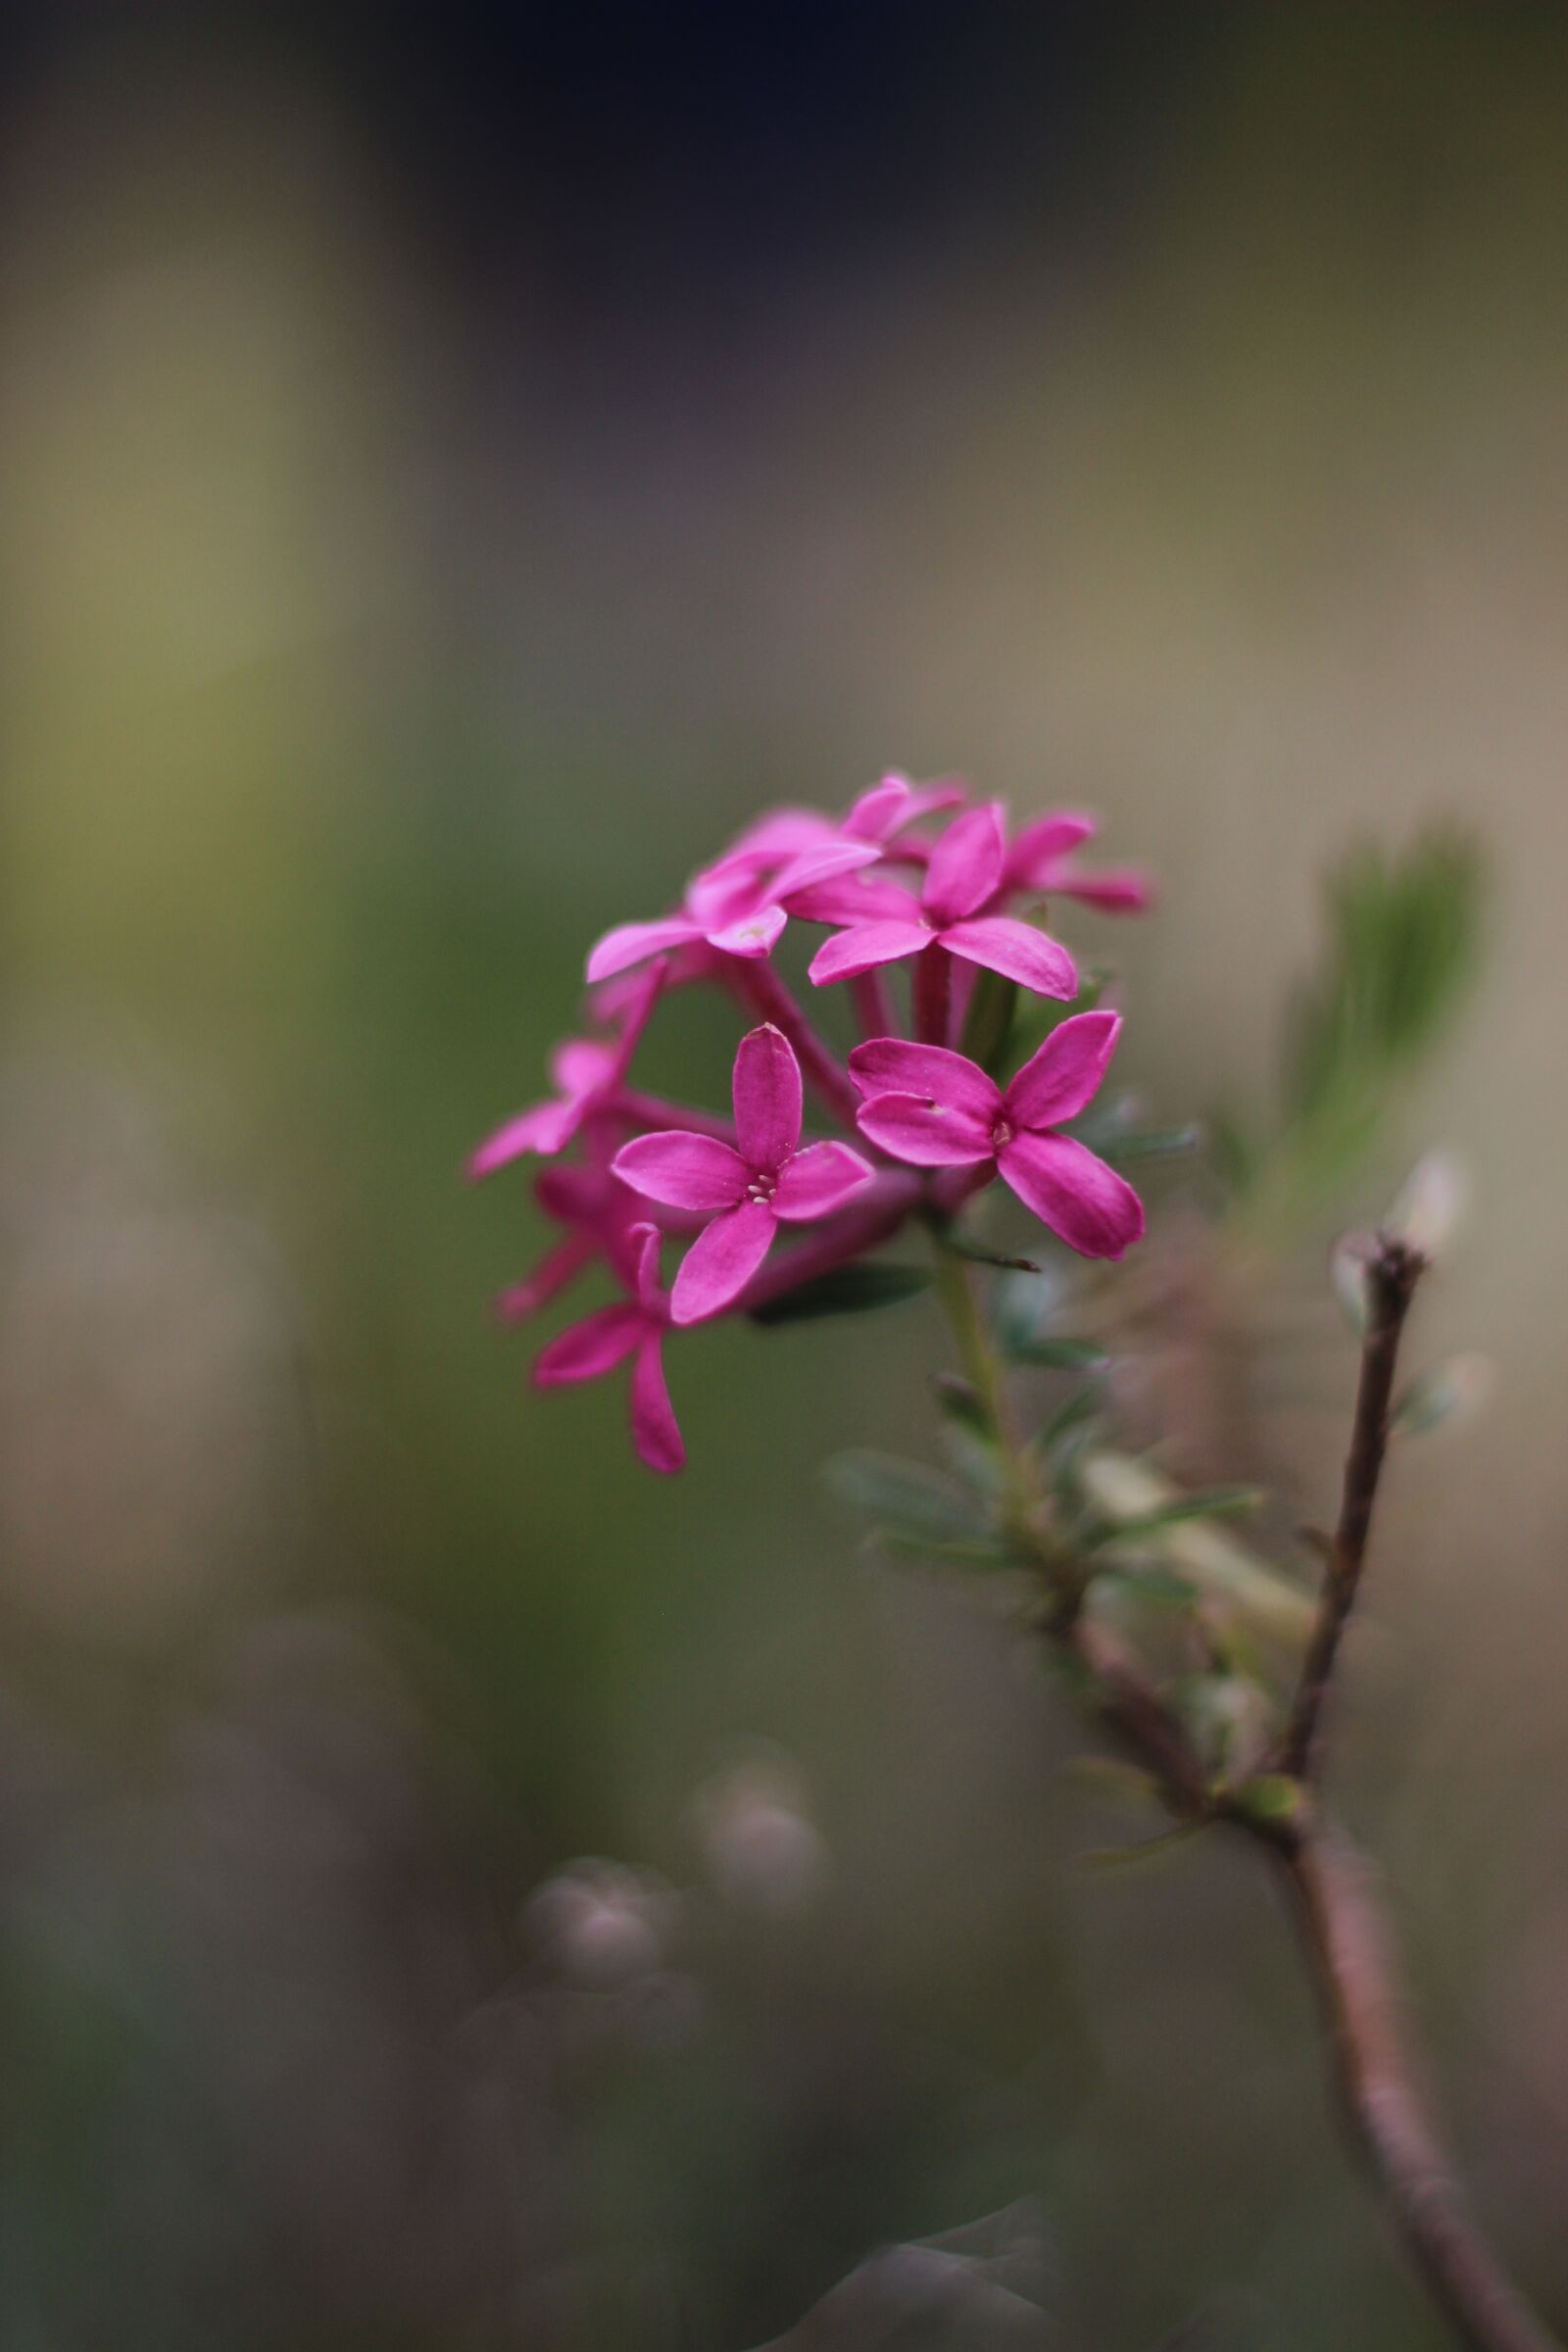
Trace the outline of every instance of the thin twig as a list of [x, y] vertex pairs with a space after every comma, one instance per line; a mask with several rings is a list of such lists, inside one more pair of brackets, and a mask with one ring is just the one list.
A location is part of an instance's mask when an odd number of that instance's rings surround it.
[[1287, 1878], [1316, 1988], [1335, 2043], [1341, 2090], [1348, 2119], [1371, 2163], [1406, 2245], [1464, 2340], [1478, 2352], [1561, 2352], [1561, 2347], [1523, 2302], [1476, 2228], [1427, 2114], [1400, 2030], [1395, 1969], [1367, 1865], [1347, 1839], [1326, 1828], [1309, 1828], [1282, 1850]]
[[1345, 1469], [1341, 1507], [1319, 1609], [1285, 1734], [1281, 1762], [1287, 1773], [1316, 1779], [1321, 1770], [1322, 1719], [1344, 1635], [1357, 1595], [1388, 1440], [1389, 1417], [1401, 1333], [1425, 1260], [1398, 1238], [1383, 1237], [1366, 1269], [1369, 1315], [1363, 1342], [1351, 1439]]
[[[1284, 1814], [1249, 1805], [1248, 1790], [1213, 1784], [1160, 1687], [1110, 1631], [1088, 1614], [1031, 1513], [1023, 1511], [1018, 1526], [1037, 1537], [1054, 1602], [1040, 1620], [1042, 1633], [1085, 1672], [1090, 1703], [1125, 1751], [1152, 1774], [1170, 1810], [1180, 1821], [1230, 1823], [1271, 1854], [1290, 1890], [1310, 1974], [1334, 2039], [1346, 2110], [1405, 2243], [1443, 2309], [1473, 2352], [1564, 2352], [1517, 2293], [1471, 2218], [1426, 2109], [1399, 2029], [1396, 1972], [1366, 1866], [1346, 1839], [1320, 1822], [1309, 1787]], [[1368, 1271], [1370, 1312], [1340, 1516], [1323, 1599], [1285, 1752], [1316, 1766], [1321, 1712], [1362, 1569], [1383, 1462], [1399, 1338], [1423, 1262], [1405, 1244], [1385, 1238]], [[967, 1363], [991, 1351], [961, 1263], [939, 1249], [948, 1275], [943, 1291]], [[986, 1379], [975, 1378], [1004, 1455], [1021, 1477], [1001, 1390], [1001, 1369], [992, 1355]]]

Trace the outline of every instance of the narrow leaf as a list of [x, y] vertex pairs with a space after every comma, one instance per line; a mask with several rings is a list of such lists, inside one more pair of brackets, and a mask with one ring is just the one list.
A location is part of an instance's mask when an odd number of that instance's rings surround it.
[[962, 1430], [991, 1444], [995, 1442], [995, 1434], [982, 1396], [970, 1382], [956, 1374], [945, 1373], [934, 1376], [932, 1385], [940, 1409], [949, 1420]]
[[751, 1311], [751, 1319], [760, 1325], [772, 1326], [868, 1310], [897, 1303], [927, 1291], [933, 1279], [928, 1269], [911, 1265], [870, 1263], [843, 1266], [782, 1294]]
[[832, 1494], [877, 1526], [914, 1538], [965, 1542], [990, 1534], [988, 1521], [970, 1496], [950, 1481], [922, 1465], [865, 1450], [841, 1453], [825, 1464], [824, 1478]]
[[1008, 1350], [1011, 1359], [1019, 1364], [1036, 1368], [1066, 1371], [1099, 1372], [1106, 1368], [1110, 1359], [1100, 1343], [1077, 1338], [1042, 1336], [1015, 1341]]
[[1187, 1522], [1234, 1517], [1252, 1513], [1264, 1499], [1257, 1490], [1235, 1486], [1189, 1493], [1107, 1526], [1099, 1540], [1099, 1544], [1130, 1545], [1162, 1535], [1165, 1531]]

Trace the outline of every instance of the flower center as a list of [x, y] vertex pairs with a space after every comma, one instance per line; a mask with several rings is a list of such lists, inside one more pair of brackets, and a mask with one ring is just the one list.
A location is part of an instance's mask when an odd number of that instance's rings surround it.
[[1000, 1151], [1013, 1140], [1013, 1129], [1005, 1116], [999, 1116], [993, 1125], [991, 1140], [995, 1150]]
[[773, 1199], [776, 1183], [776, 1173], [770, 1170], [754, 1170], [749, 1183], [747, 1195], [749, 1200], [759, 1204], [768, 1204]]

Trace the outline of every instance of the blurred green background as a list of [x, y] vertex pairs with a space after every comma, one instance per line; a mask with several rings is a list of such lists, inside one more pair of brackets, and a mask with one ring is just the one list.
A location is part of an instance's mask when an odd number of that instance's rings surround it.
[[[886, 767], [963, 771], [1015, 808], [1096, 807], [1110, 857], [1157, 871], [1156, 916], [1066, 930], [1122, 968], [1128, 1072], [1162, 1118], [1266, 1095], [1281, 997], [1313, 943], [1318, 872], [1352, 839], [1453, 813], [1483, 835], [1493, 869], [1484, 987], [1375, 1177], [1281, 1253], [1258, 1327], [1247, 1457], [1302, 1516], [1329, 1511], [1352, 1365], [1315, 1316], [1325, 1242], [1435, 1137], [1469, 1163], [1478, 1209], [1419, 1336], [1499, 1359], [1491, 1415], [1400, 1471], [1339, 1761], [1345, 1809], [1385, 1861], [1443, 2105], [1480, 2205], [1544, 2306], [1568, 2323], [1568, 1790], [1562, 919], [1568, 897], [1568, 18], [1529, 7], [662, 10], [293, 9], [15, 8], [6, 17], [0, 282], [5, 1030], [0, 1067], [0, 2339], [10, 2352], [301, 2346], [733, 2352], [780, 2333], [869, 2252], [1028, 2201], [1043, 2314], [1025, 2341], [1112, 2352], [1168, 2341], [1422, 2352], [1445, 2341], [1332, 2133], [1310, 2008], [1267, 1887], [1220, 1845], [1113, 1881], [1075, 1868], [1107, 1820], [1057, 1769], [1084, 1739], [1004, 1630], [947, 1591], [866, 1562], [815, 1479], [836, 1445], [931, 1443], [938, 1339], [916, 1308], [856, 1329], [714, 1330], [670, 1350], [690, 1472], [657, 1482], [632, 1460], [616, 1390], [530, 1395], [531, 1336], [499, 1332], [486, 1303], [544, 1240], [521, 1173], [465, 1191], [465, 1150], [538, 1087], [594, 935], [668, 901], [688, 870], [772, 797], [840, 806]], [[733, 1023], [683, 1002], [655, 1041], [670, 1088], [720, 1102]]]

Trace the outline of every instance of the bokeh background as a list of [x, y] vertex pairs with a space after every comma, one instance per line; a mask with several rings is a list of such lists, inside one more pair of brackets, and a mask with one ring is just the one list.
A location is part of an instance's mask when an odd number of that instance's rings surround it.
[[[1023, 810], [1087, 802], [1163, 888], [1146, 924], [1068, 926], [1122, 968], [1130, 1073], [1162, 1117], [1267, 1097], [1281, 998], [1313, 945], [1318, 872], [1350, 840], [1451, 814], [1480, 832], [1492, 866], [1484, 983], [1345, 1223], [1435, 1137], [1469, 1163], [1477, 1206], [1419, 1334], [1500, 1361], [1491, 1414], [1400, 1467], [1339, 1765], [1345, 1808], [1385, 1861], [1442, 2103], [1484, 2214], [1545, 2308], [1568, 2322], [1568, 1943], [1563, 911], [1568, 903], [1568, 19], [1526, 6], [840, 8], [17, 5], [0, 29], [0, 679], [5, 998], [0, 1101], [0, 2339], [13, 2351], [736, 2351], [778, 2335], [875, 2248], [1004, 2217], [1040, 2311], [965, 2312], [963, 2343], [1432, 2351], [1445, 2340], [1333, 2134], [1310, 2006], [1269, 1890], [1220, 1843], [1113, 1879], [1076, 1867], [1108, 1821], [1059, 1771], [1085, 1739], [1005, 1630], [944, 1588], [867, 1562], [815, 1477], [839, 1443], [934, 1444], [924, 1321], [704, 1334], [671, 1354], [691, 1471], [666, 1483], [637, 1468], [611, 1392], [538, 1397], [486, 1304], [543, 1239], [522, 1174], [465, 1190], [465, 1149], [537, 1087], [591, 936], [661, 902], [766, 798], [842, 803], [886, 767], [965, 772]], [[1240, 1476], [1265, 1462], [1301, 1515], [1328, 1511], [1351, 1360], [1314, 1322], [1328, 1222], [1280, 1254]], [[730, 1028], [683, 1004], [659, 1046], [671, 1086], [719, 1101]]]

